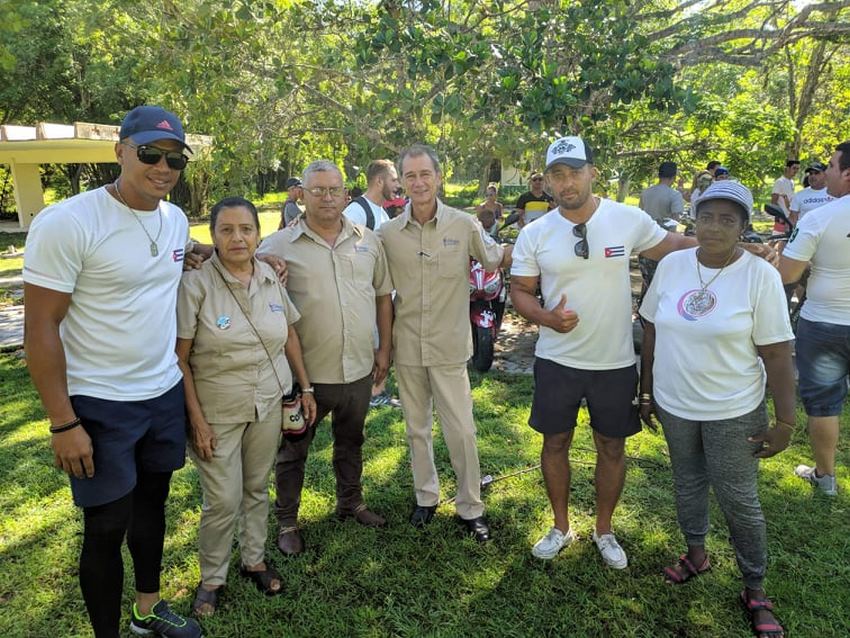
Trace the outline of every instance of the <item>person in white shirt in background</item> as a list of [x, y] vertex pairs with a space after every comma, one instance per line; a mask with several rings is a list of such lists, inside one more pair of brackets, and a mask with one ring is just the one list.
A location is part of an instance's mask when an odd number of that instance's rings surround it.
[[847, 396], [850, 373], [850, 140], [838, 145], [825, 172], [827, 193], [836, 199], [806, 214], [800, 221], [783, 252], [779, 266], [783, 281], [788, 285], [799, 280], [811, 261], [811, 272], [807, 287], [807, 300], [802, 309], [797, 331], [796, 355], [799, 378], [799, 392], [808, 417], [808, 430], [815, 461], [815, 466], [799, 465], [795, 471], [796, 475], [809, 482], [826, 495], [837, 495], [835, 457], [839, 436], [839, 418]]
[[[773, 186], [771, 197], [771, 203], [781, 207], [786, 216], [790, 216], [790, 211], [791, 201], [795, 192], [795, 185], [793, 179], [799, 171], [800, 165], [799, 160], [794, 159], [790, 159], [786, 161], [783, 175], [776, 180]], [[787, 232], [786, 224], [778, 220], [774, 224], [773, 233], [780, 234]]]
[[[400, 185], [396, 168], [391, 160], [382, 159], [371, 161], [366, 170], [367, 190], [363, 195], [354, 198], [343, 211], [343, 215], [354, 223], [365, 226], [371, 230], [377, 231], [383, 223], [389, 221], [390, 217], [382, 205], [385, 201], [392, 199]], [[397, 408], [401, 408], [401, 403], [397, 398], [390, 396], [386, 389], [386, 375], [381, 381], [373, 386], [370, 407], [375, 408], [386, 405]], [[377, 326], [374, 337], [378, 345]]]
[[799, 220], [807, 213], [835, 199], [828, 191], [826, 187], [826, 167], [820, 162], [813, 162], [805, 171], [808, 181], [808, 186], [794, 195], [790, 205], [790, 220], [795, 227]]

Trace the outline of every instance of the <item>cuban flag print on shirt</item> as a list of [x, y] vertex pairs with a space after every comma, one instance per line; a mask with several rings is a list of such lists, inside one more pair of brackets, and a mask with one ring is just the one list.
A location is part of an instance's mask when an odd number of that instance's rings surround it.
[[604, 254], [606, 258], [620, 257], [625, 255], [625, 249], [623, 244], [618, 246], [613, 246], [605, 247]]

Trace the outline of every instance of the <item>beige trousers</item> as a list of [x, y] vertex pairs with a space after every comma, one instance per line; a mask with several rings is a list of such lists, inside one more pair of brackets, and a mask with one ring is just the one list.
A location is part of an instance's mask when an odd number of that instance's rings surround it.
[[200, 569], [203, 583], [214, 586], [225, 584], [230, 560], [234, 528], [238, 521], [241, 563], [250, 567], [264, 561], [268, 524], [269, 499], [268, 495], [269, 475], [277, 453], [281, 429], [281, 408], [276, 404], [264, 419], [248, 423], [211, 424], [217, 439], [217, 444], [212, 461], [201, 461], [189, 447], [190, 454], [197, 468], [203, 490], [203, 501], [198, 541]]
[[396, 373], [406, 424], [407, 437], [410, 450], [417, 505], [434, 506], [439, 503], [439, 482], [433, 455], [432, 428], [433, 422], [432, 407], [436, 408], [458, 485], [456, 508], [458, 515], [467, 520], [483, 515], [484, 507], [480, 497], [480, 468], [477, 448], [475, 424], [473, 420], [471, 390], [465, 364], [429, 367], [396, 365]]

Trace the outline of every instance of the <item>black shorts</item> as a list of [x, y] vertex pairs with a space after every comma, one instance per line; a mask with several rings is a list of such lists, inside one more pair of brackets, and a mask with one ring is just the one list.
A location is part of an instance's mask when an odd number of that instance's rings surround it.
[[92, 440], [94, 468], [93, 478], [78, 479], [71, 476], [71, 488], [75, 504], [81, 507], [90, 507], [110, 503], [130, 493], [135, 488], [138, 471], [153, 472], [169, 472], [181, 468], [185, 462], [186, 434], [185, 405], [183, 383], [182, 379], [166, 393], [152, 399], [135, 401], [115, 401], [80, 395], [71, 396], [71, 403], [84, 428]]
[[625, 368], [610, 370], [583, 370], [560, 365], [552, 361], [537, 357], [534, 366], [535, 387], [529, 425], [542, 434], [554, 434], [567, 432], [575, 428], [577, 415], [582, 398], [586, 399], [592, 428], [601, 435], [612, 438], [625, 438], [641, 431], [637, 400], [638, 374], [634, 365]]

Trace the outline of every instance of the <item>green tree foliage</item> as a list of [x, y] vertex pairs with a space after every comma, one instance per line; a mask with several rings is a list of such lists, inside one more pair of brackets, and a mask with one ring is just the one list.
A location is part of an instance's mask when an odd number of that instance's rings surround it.
[[581, 133], [596, 147], [606, 176], [642, 181], [651, 178], [659, 160], [670, 158], [695, 169], [709, 156], [723, 158], [742, 177], [754, 183], [773, 170], [787, 151], [820, 157], [847, 132], [847, 56], [842, 46], [850, 32], [850, 0], [821, 3], [795, 3], [785, 0], [389, 0], [149, 0], [44, 0], [28, 3], [0, 0], [0, 122], [29, 123], [39, 120], [117, 122], [124, 110], [142, 102], [159, 103], [180, 113], [191, 131], [215, 136], [214, 152], [187, 172], [189, 187], [204, 198], [253, 190], [258, 175], [297, 173], [307, 161], [324, 155], [338, 162], [353, 181], [371, 158], [392, 156], [412, 141], [432, 142], [447, 160], [447, 170], [469, 166], [483, 176], [493, 157], [521, 166], [538, 166], [546, 145], [556, 134]]

